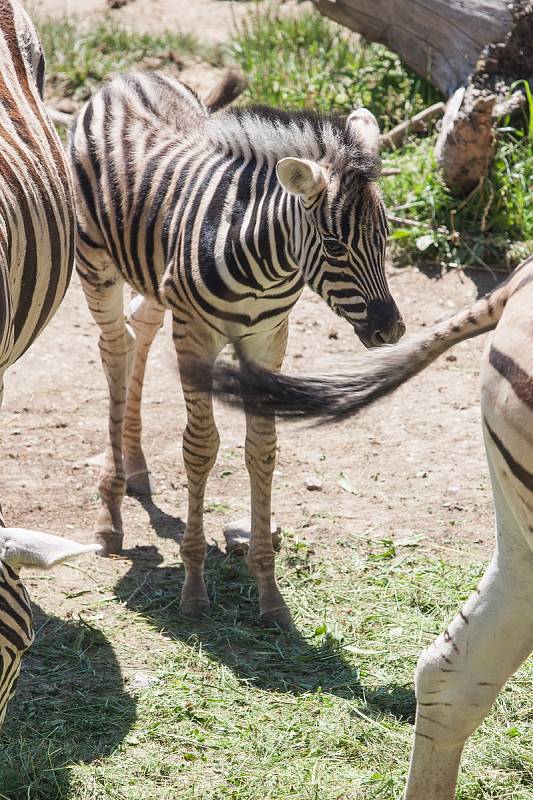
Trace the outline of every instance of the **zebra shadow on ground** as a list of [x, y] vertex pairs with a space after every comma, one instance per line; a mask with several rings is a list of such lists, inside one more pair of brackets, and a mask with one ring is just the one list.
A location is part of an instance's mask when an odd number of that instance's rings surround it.
[[111, 755], [125, 738], [136, 719], [136, 701], [124, 691], [121, 671], [111, 644], [102, 632], [85, 622], [66, 620], [47, 615], [37, 606], [33, 605], [36, 640], [26, 655], [15, 698], [9, 706], [5, 725], [0, 735], [0, 800], [71, 800], [76, 797], [75, 779], [68, 768], [73, 765], [87, 763]]
[[363, 687], [357, 669], [348, 663], [339, 644], [326, 638], [317, 643], [296, 632], [289, 634], [262, 626], [258, 617], [258, 601], [255, 583], [249, 575], [244, 558], [227, 556], [216, 546], [210, 548], [206, 562], [205, 576], [212, 607], [210, 616], [198, 621], [182, 617], [179, 612], [179, 597], [184, 578], [183, 565], [161, 566], [162, 556], [154, 545], [133, 548], [123, 553], [131, 559], [131, 567], [115, 587], [116, 596], [129, 608], [142, 616], [158, 630], [171, 637], [198, 648], [228, 667], [241, 679], [263, 690], [298, 694], [320, 690], [346, 698], [365, 698], [366, 714], [373, 716], [389, 713], [402, 721], [414, 720], [415, 700], [412, 688], [395, 684], [374, 688]]

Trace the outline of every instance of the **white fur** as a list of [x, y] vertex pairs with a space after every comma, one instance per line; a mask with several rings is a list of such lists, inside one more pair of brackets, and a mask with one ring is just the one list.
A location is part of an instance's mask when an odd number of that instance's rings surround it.
[[305, 159], [300, 159], [291, 157], [287, 157], [280, 160], [277, 165], [277, 174], [279, 182], [287, 192], [304, 197], [309, 197], [317, 194], [326, 187], [327, 179], [327, 174], [323, 168], [315, 162]]

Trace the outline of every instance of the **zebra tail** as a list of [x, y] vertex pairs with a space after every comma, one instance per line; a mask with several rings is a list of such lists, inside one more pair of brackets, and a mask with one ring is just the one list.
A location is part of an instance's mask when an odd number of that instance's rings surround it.
[[242, 73], [234, 70], [228, 70], [211, 91], [205, 102], [208, 113], [211, 114], [227, 106], [240, 96], [246, 87], [246, 81]]
[[457, 343], [494, 329], [499, 321], [509, 295], [508, 281], [492, 292], [450, 318], [399, 344], [380, 347], [358, 358], [349, 374], [324, 377], [295, 377], [271, 372], [248, 362], [243, 364], [241, 369], [227, 364], [217, 365], [211, 373], [205, 369], [195, 369], [195, 383], [200, 388], [209, 389], [224, 401], [234, 405], [243, 398], [247, 410], [259, 415], [266, 416], [274, 414], [289, 418], [317, 417], [329, 421], [356, 414], [359, 410], [391, 392], [428, 366], [441, 354]]

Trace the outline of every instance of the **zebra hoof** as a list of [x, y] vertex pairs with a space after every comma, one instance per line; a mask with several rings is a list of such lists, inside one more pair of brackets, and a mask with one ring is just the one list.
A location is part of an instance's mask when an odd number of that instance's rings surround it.
[[291, 614], [287, 606], [284, 606], [279, 608], [271, 610], [261, 613], [261, 620], [263, 624], [269, 627], [276, 627], [284, 631], [289, 632], [294, 631], [295, 629]]
[[112, 531], [100, 531], [95, 534], [95, 541], [103, 548], [99, 551], [98, 555], [105, 557], [121, 553], [123, 544], [123, 535]]
[[195, 619], [200, 619], [209, 614], [210, 609], [210, 605], [209, 601], [203, 598], [182, 598], [180, 605], [180, 613], [184, 616]]
[[146, 471], [142, 471], [127, 476], [127, 490], [130, 494], [139, 495], [145, 495], [149, 496], [155, 493], [155, 485], [152, 479], [150, 472]]

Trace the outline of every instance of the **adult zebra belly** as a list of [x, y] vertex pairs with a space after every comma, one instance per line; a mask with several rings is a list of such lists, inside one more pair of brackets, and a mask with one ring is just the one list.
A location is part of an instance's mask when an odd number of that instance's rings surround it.
[[2, 272], [0, 308], [4, 313], [0, 320], [0, 370], [4, 371], [22, 355], [42, 331], [57, 309], [66, 291], [73, 267], [74, 227], [73, 209], [69, 197], [61, 198], [66, 201], [61, 204], [31, 187], [24, 187], [24, 191], [20, 191], [4, 200], [2, 211]]

